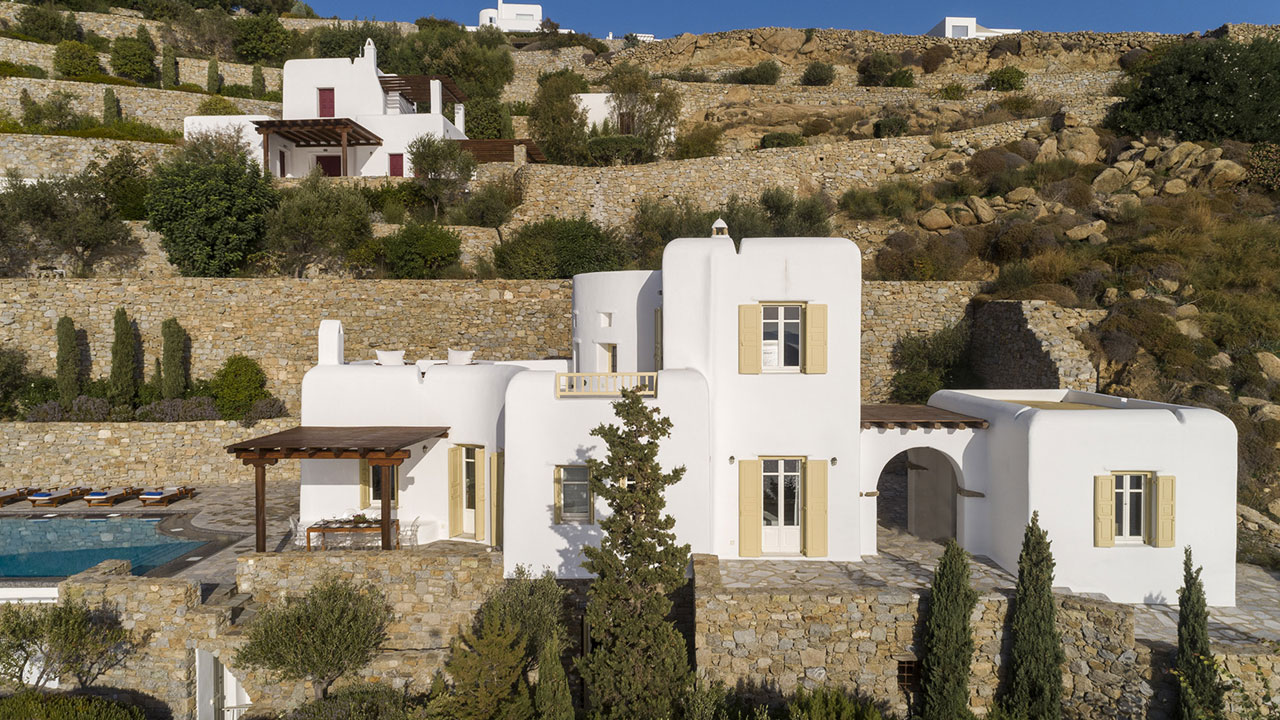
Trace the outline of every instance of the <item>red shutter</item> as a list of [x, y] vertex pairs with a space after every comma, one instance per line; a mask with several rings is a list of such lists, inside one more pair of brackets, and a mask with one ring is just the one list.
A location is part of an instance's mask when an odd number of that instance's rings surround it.
[[388, 154], [389, 162], [389, 175], [396, 177], [404, 177], [404, 161], [403, 154], [398, 153]]
[[286, 152], [282, 150], [279, 153], [279, 166], [278, 168], [280, 177], [287, 177]]
[[318, 90], [319, 117], [334, 117], [335, 108], [334, 89], [330, 88], [323, 88]]
[[341, 158], [336, 155], [323, 155], [316, 157], [316, 163], [321, 169], [324, 175], [331, 177], [337, 177], [341, 175]]

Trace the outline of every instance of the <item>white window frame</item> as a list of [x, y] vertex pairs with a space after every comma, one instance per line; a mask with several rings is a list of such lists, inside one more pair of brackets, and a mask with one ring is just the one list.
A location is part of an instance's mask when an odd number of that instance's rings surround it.
[[[1115, 517], [1115, 544], [1144, 544], [1146, 540], [1146, 532], [1149, 521], [1149, 507], [1152, 474], [1147, 472], [1112, 472], [1113, 481], [1112, 486]], [[1136, 529], [1131, 527], [1131, 513], [1136, 501], [1139, 513], [1139, 525]], [[1134, 479], [1140, 480], [1140, 485], [1136, 490], [1131, 486]]]
[[[594, 520], [593, 516], [594, 496], [590, 488], [590, 473], [588, 465], [559, 465], [557, 469], [560, 480], [556, 491], [561, 495], [557, 499], [560, 510], [560, 524], [591, 524]], [[587, 493], [587, 509], [585, 513], [572, 513], [568, 511], [564, 501], [565, 494], [564, 489], [566, 484], [571, 483], [578, 484], [585, 484]], [[570, 480], [567, 471], [576, 471], [581, 469], [585, 474], [584, 480]]]
[[[463, 497], [463, 510], [478, 510], [476, 487], [481, 482], [483, 477], [477, 464], [477, 452], [480, 448], [476, 446], [463, 446], [462, 471]], [[471, 481], [471, 491], [467, 493], [468, 473], [468, 466], [472, 471]]]
[[[805, 337], [805, 304], [801, 302], [776, 302], [774, 303], [761, 303], [761, 371], [765, 373], [801, 373], [804, 367]], [[792, 366], [785, 363], [785, 334], [786, 326], [793, 323], [797, 326], [798, 348], [797, 360]], [[771, 323], [777, 325], [777, 351], [778, 365], [770, 365], [767, 361], [766, 347], [770, 341], [766, 339], [766, 330]], [[784, 318], [788, 308], [798, 308], [798, 318], [793, 320]], [[770, 309], [776, 309], [779, 317], [771, 320], [766, 317]]]

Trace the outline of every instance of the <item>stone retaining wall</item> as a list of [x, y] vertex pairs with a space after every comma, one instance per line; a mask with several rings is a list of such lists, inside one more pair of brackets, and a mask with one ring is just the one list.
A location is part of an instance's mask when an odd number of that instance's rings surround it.
[[420, 281], [325, 279], [248, 279], [148, 278], [144, 280], [0, 280], [0, 344], [27, 350], [31, 369], [54, 374], [56, 347], [54, 328], [59, 316], [67, 313], [87, 335], [94, 378], [108, 375], [113, 312], [123, 306], [139, 329], [143, 344], [143, 367], [150, 369], [161, 347], [160, 324], [175, 316], [191, 336], [191, 370], [193, 377], [209, 378], [229, 355], [245, 354], [259, 361], [268, 377], [268, 388], [297, 412], [302, 375], [315, 363], [315, 335], [321, 319], [336, 318], [345, 322], [347, 357], [353, 360], [371, 358], [374, 349], [405, 349], [409, 358], [443, 357], [449, 347], [475, 349], [479, 359], [498, 360], [540, 358], [569, 355], [571, 282], [565, 281], [454, 280]]
[[337, 25], [342, 26], [351, 26], [360, 25], [366, 22], [398, 29], [403, 33], [413, 33], [417, 31], [417, 27], [413, 22], [399, 21], [359, 20], [349, 20], [333, 18], [279, 18], [284, 29], [305, 32], [312, 29]]
[[[74, 12], [77, 22], [85, 32], [94, 32], [110, 39], [120, 36], [135, 37], [138, 26], [145, 26], [156, 41], [160, 43], [166, 34], [166, 23], [123, 15], [88, 12]], [[25, 5], [21, 3], [4, 1], [0, 3], [0, 18], [13, 23], [17, 23], [17, 15]]]
[[[22, 487], [123, 486], [149, 487], [187, 485], [210, 486], [252, 482], [252, 472], [228, 458], [225, 445], [294, 426], [297, 419], [279, 418], [261, 421], [250, 429], [226, 420], [177, 423], [38, 423], [12, 422], [0, 423], [0, 488]], [[273, 479], [299, 480], [298, 463], [283, 463], [271, 472]]]
[[[802, 587], [725, 588], [721, 583], [717, 556], [694, 555], [695, 650], [698, 673], [726, 685], [760, 689], [763, 697], [774, 691], [790, 695], [799, 686], [812, 687], [825, 683], [847, 687], [884, 703], [903, 716], [909, 714], [909, 701], [898, 683], [898, 661], [917, 659], [921, 596], [916, 592], [850, 585], [848, 589], [812, 591]], [[1057, 595], [1058, 621], [1066, 659], [1063, 669], [1065, 718], [1142, 718], [1150, 691], [1134, 649], [1133, 608], [1070, 595]], [[972, 669], [970, 704], [980, 716], [992, 707], [1006, 645], [1004, 634], [1010, 598], [996, 594], [982, 596], [971, 618], [975, 647]]]
[[604, 67], [598, 67], [592, 72], [589, 68], [595, 54], [583, 47], [573, 47], [553, 50], [524, 51], [515, 50], [511, 53], [514, 64], [514, 78], [504, 86], [501, 97], [504, 102], [514, 102], [519, 101], [532, 102], [537, 89], [537, 79], [541, 74], [563, 69], [569, 69], [595, 80], [603, 71]]
[[1086, 391], [1097, 391], [1097, 372], [1091, 361], [1088, 349], [1074, 335], [1106, 317], [1107, 311], [1066, 308], [1044, 301], [997, 301], [983, 304], [975, 310], [971, 336], [971, 359], [974, 369], [989, 388], [1064, 388]]
[[929, 335], [966, 320], [971, 299], [982, 289], [983, 282], [970, 281], [910, 282], [906, 281], [863, 281], [863, 295], [861, 351], [862, 359], [862, 403], [887, 402], [894, 369], [891, 362], [892, 350], [901, 338], [911, 335]]
[[[25, 89], [35, 101], [42, 102], [55, 92], [65, 92], [73, 96], [72, 107], [75, 112], [101, 119], [105, 89], [111, 88], [118, 98], [124, 117], [173, 131], [182, 131], [184, 117], [197, 114], [199, 105], [210, 96], [189, 92], [56, 80], [21, 78], [0, 78], [0, 111], [7, 111], [16, 118], [21, 116], [20, 93]], [[281, 110], [280, 103], [238, 98], [226, 98], [247, 114], [259, 114], [279, 117]]]
[[125, 140], [80, 138], [61, 136], [6, 133], [0, 135], [0, 170], [14, 169], [25, 177], [36, 177], [73, 175], [79, 172], [92, 160], [102, 157], [109, 158], [125, 147], [130, 147], [150, 163], [174, 146], [167, 144]]

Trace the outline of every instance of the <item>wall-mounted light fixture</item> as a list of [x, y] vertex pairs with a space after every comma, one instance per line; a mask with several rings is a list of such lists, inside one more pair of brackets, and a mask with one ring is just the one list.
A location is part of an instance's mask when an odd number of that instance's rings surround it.
[[731, 465], [735, 464], [736, 460], [734, 456], [730, 456], [728, 459], [729, 464]]
[[834, 457], [832, 457], [830, 461], [830, 465], [834, 467], [838, 464], [838, 458]]

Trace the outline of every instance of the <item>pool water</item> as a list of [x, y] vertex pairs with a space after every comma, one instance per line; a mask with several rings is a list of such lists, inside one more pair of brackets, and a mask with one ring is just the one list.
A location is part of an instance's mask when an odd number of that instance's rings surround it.
[[0, 518], [0, 578], [63, 577], [83, 571], [107, 559], [122, 559], [131, 561], [133, 574], [142, 575], [203, 545], [203, 541], [191, 541], [161, 533], [158, 527], [161, 517], [132, 517], [19, 516]]

